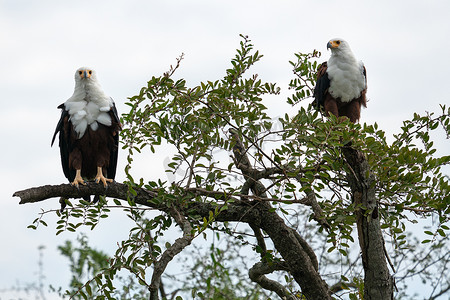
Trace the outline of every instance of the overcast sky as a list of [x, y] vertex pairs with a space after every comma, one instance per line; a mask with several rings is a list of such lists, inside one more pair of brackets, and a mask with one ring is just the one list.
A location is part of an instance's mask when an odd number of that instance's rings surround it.
[[[89, 66], [97, 70], [98, 78], [106, 93], [113, 97], [120, 112], [124, 112], [126, 99], [138, 93], [150, 77], [164, 73], [182, 52], [186, 57], [176, 77], [184, 77], [191, 86], [203, 81], [221, 79], [240, 41], [239, 33], [249, 35], [255, 46], [264, 56], [253, 70], [264, 80], [278, 83], [282, 90], [282, 96], [267, 98], [265, 103], [274, 118], [295, 109], [285, 104], [288, 82], [293, 76], [289, 60], [294, 60], [296, 52], [322, 51], [324, 61], [329, 58], [325, 45], [329, 39], [339, 37], [348, 41], [356, 56], [366, 64], [368, 78], [368, 108], [362, 111], [361, 122], [376, 123], [390, 135], [399, 131], [402, 120], [411, 117], [414, 112], [439, 111], [438, 103], [449, 105], [447, 78], [450, 67], [450, 2], [446, 1], [316, 1], [283, 0], [277, 1], [224, 1], [204, 0], [152, 1], [138, 0], [116, 1], [50, 1], [0, 0], [0, 75], [1, 107], [0, 114], [1, 164], [0, 253], [0, 290], [7, 288], [19, 280], [23, 283], [36, 280], [38, 245], [46, 245], [44, 264], [47, 284], [66, 285], [69, 279], [68, 263], [57, 254], [56, 247], [68, 239], [75, 239], [76, 234], [64, 233], [55, 237], [55, 217], [46, 217], [50, 227], [34, 231], [26, 228], [42, 209], [59, 208], [57, 198], [42, 203], [19, 206], [18, 199], [11, 196], [14, 191], [41, 185], [65, 183], [57, 147], [50, 148], [50, 141], [60, 114], [56, 107], [72, 95], [75, 70], [81, 66]], [[130, 223], [121, 213], [115, 213], [93, 232], [88, 233], [94, 247], [114, 251], [116, 243], [126, 237]], [[150, 179], [165, 178], [163, 165], [164, 155], [153, 156], [148, 152], [135, 172]], [[442, 140], [439, 144], [441, 154], [450, 152], [449, 140]], [[123, 181], [122, 160], [115, 180]]]

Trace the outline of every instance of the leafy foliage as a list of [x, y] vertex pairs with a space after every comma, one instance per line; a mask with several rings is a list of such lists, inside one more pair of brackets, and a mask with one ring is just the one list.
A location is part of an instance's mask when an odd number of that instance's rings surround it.
[[172, 281], [180, 281], [182, 288], [187, 294], [191, 294], [192, 298], [205, 299], [251, 299], [255, 300], [269, 297], [261, 288], [249, 282], [247, 274], [242, 274], [242, 267], [248, 264], [244, 257], [239, 256], [243, 245], [241, 241], [215, 231], [213, 241], [207, 250], [210, 255], [205, 255], [201, 248], [194, 248], [182, 259], [183, 269], [187, 275], [185, 278], [175, 278], [178, 276], [169, 276], [168, 279]]
[[[189, 172], [177, 185], [181, 186], [184, 182], [188, 187], [192, 182], [197, 188], [201, 186], [211, 190], [217, 188], [226, 188], [229, 184], [224, 171], [216, 167], [217, 163], [214, 154], [221, 150], [231, 151], [230, 142], [226, 135], [229, 128], [239, 129], [241, 133], [247, 137], [247, 143], [257, 139], [257, 135], [271, 127], [272, 123], [265, 111], [261, 96], [265, 94], [279, 94], [279, 89], [274, 84], [264, 83], [255, 75], [243, 77], [246, 71], [262, 57], [258, 51], [251, 53], [253, 46], [247, 38], [243, 37], [241, 48], [237, 50], [236, 56], [231, 62], [232, 68], [226, 70], [226, 76], [221, 80], [203, 82], [198, 86], [191, 88], [186, 87], [185, 79], [173, 80], [172, 77], [183, 57], [179, 58], [175, 67], [161, 77], [153, 77], [148, 83], [147, 87], [141, 89], [140, 94], [129, 99], [130, 112], [122, 116], [126, 126], [122, 134], [125, 149], [129, 150], [127, 170], [129, 181], [134, 182], [133, 178], [129, 172], [134, 152], [148, 146], [153, 151], [163, 140], [170, 145], [174, 146], [177, 152], [169, 164], [170, 171], [175, 172], [184, 164], [188, 166]], [[149, 187], [154, 187], [157, 183], [150, 183]], [[196, 174], [208, 174], [204, 176]]]
[[[72, 291], [68, 292], [69, 295], [76, 294], [78, 290], [84, 286], [86, 281], [92, 276], [100, 272], [102, 269], [107, 267], [109, 258], [107, 255], [88, 246], [86, 235], [81, 235], [77, 240], [80, 245], [75, 248], [71, 241], [66, 241], [64, 245], [58, 247], [58, 248], [62, 255], [69, 259], [72, 276], [70, 283], [70, 287]], [[87, 289], [89, 295], [97, 294], [97, 291], [92, 291], [89, 285]]]

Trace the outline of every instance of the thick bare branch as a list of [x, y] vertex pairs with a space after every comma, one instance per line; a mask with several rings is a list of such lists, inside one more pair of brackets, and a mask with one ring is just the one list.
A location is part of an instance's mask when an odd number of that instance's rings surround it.
[[262, 287], [266, 289], [275, 292], [281, 299], [294, 300], [298, 298], [293, 295], [282, 285], [276, 281], [270, 279], [265, 276], [265, 274], [268, 274], [278, 270], [284, 270], [284, 271], [288, 270], [285, 263], [277, 262], [273, 262], [269, 264], [268, 263], [258, 262], [249, 270], [249, 276], [251, 280], [257, 283]]
[[37, 187], [15, 192], [12, 197], [20, 197], [20, 201], [19, 204], [33, 203], [42, 201], [47, 199], [59, 197], [72, 198], [80, 198], [91, 195], [104, 195], [108, 197], [125, 200], [132, 199], [136, 203], [160, 209], [155, 205], [147, 202], [156, 196], [158, 192], [151, 191], [144, 189], [136, 188], [135, 190], [137, 194], [133, 195], [130, 193], [128, 185], [115, 182], [108, 185], [106, 189], [100, 184], [89, 182], [85, 185], [80, 185], [78, 189], [69, 184], [52, 185], [48, 185]]

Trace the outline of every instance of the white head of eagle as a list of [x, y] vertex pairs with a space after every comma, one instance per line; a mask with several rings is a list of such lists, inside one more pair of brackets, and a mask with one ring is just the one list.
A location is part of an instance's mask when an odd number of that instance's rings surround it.
[[316, 108], [322, 107], [326, 114], [332, 114], [337, 117], [344, 116], [348, 117], [353, 122], [357, 122], [360, 118], [361, 106], [366, 106], [366, 93], [367, 89], [366, 70], [362, 62], [357, 60], [351, 50], [349, 45], [344, 39], [331, 39], [327, 44], [327, 49], [331, 49], [331, 56], [328, 61], [321, 64], [318, 68], [316, 86], [314, 90], [314, 97], [315, 99], [313, 103]]
[[97, 80], [96, 71], [87, 67], [80, 67], [75, 73], [75, 87], [73, 95], [64, 103], [64, 108], [69, 112], [70, 119], [79, 138], [82, 138], [85, 133], [88, 126], [95, 131], [98, 129], [98, 123], [108, 126], [111, 126], [111, 118], [108, 113], [113, 105], [112, 99], [105, 94]]

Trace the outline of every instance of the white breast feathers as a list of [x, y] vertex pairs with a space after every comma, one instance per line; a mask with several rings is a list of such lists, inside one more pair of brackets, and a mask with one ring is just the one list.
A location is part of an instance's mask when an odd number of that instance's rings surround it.
[[73, 96], [64, 103], [66, 109], [70, 116], [70, 120], [79, 138], [83, 137], [88, 127], [95, 131], [98, 129], [98, 123], [108, 126], [111, 126], [112, 122], [110, 115], [108, 113], [113, 105], [112, 99], [104, 94], [102, 90], [97, 88], [91, 88], [84, 86], [76, 86]]
[[358, 62], [352, 57], [346, 58], [333, 56], [329, 59], [328, 64], [327, 71], [330, 82], [329, 93], [335, 98], [340, 98], [342, 102], [348, 102], [359, 97], [361, 93], [366, 87], [366, 82], [364, 74], [364, 66], [362, 62]]

